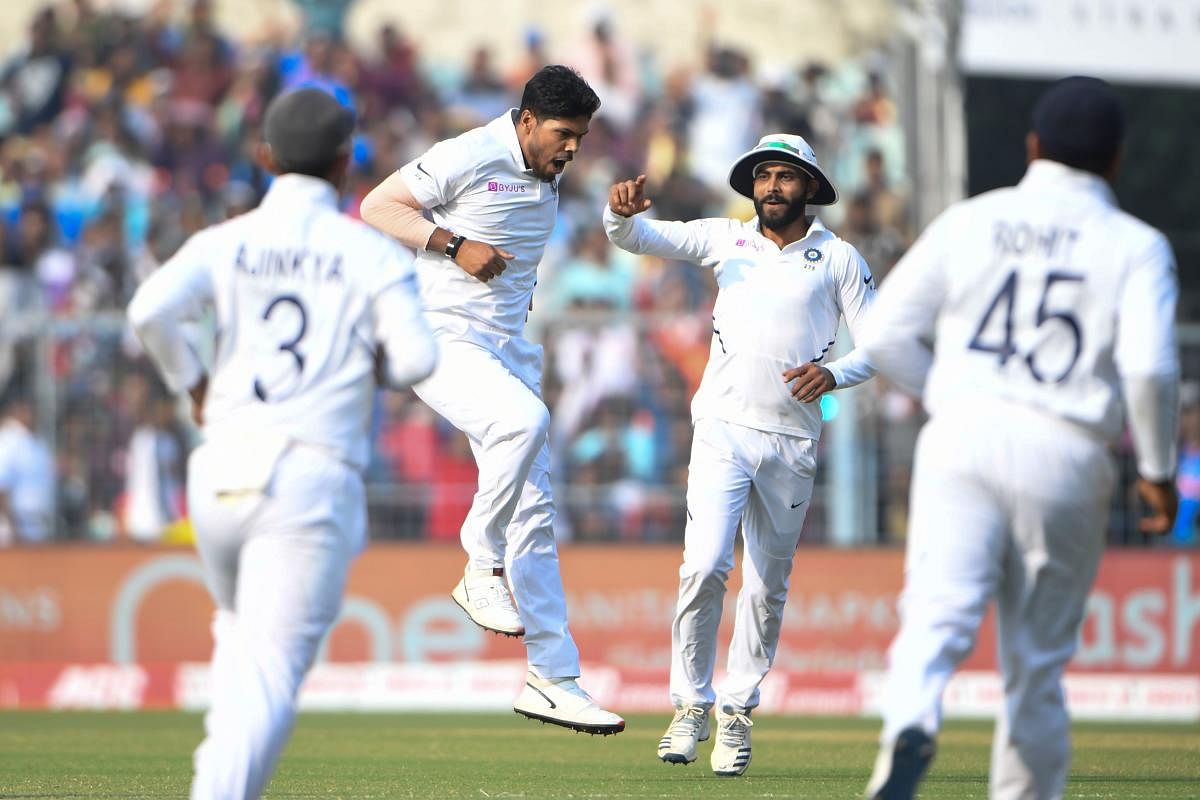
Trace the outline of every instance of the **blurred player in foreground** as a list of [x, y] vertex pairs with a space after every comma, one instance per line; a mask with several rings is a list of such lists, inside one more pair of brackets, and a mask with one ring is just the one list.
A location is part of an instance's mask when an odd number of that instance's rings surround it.
[[1118, 208], [1109, 184], [1118, 168], [1126, 119], [1110, 86], [1092, 78], [1070, 78], [1054, 84], [1037, 102], [1026, 142], [1029, 167], [1021, 183], [956, 204], [931, 225], [885, 281], [861, 345], [882, 373], [923, 398], [930, 417], [916, 449], [900, 630], [890, 650], [881, 749], [866, 795], [885, 800], [909, 799], [934, 753], [944, 687], [973, 645], [988, 603], [997, 604], [998, 656], [1006, 691], [994, 734], [989, 794], [1002, 800], [1061, 798], [1069, 765], [1069, 721], [1060, 680], [1073, 651], [1104, 543], [1107, 515], [1117, 473], [1106, 444], [1121, 434], [1123, 400], [1138, 457], [1137, 490], [1153, 513], [1141, 525], [1148, 534], [1169, 532], [1178, 506], [1174, 481], [1179, 367], [1174, 328], [1177, 287], [1172, 253], [1164, 235]]
[[[733, 165], [728, 180], [735, 191], [754, 200], [757, 220], [707, 219], [690, 222], [655, 221], [636, 216], [652, 205], [643, 193], [645, 176], [613, 185], [603, 221], [613, 243], [628, 251], [693, 262], [714, 269], [719, 289], [714, 309], [710, 358], [692, 406], [694, 433], [689, 470], [684, 554], [672, 637], [671, 698], [677, 711], [658, 747], [658, 757], [671, 764], [695, 761], [697, 742], [709, 738], [709, 712], [716, 704], [717, 740], [710, 760], [718, 775], [743, 775], [751, 760], [749, 713], [759, 704], [759, 686], [769, 670], [777, 648], [793, 559], [812, 492], [822, 419], [818, 399], [828, 390], [860, 384], [875, 372], [860, 350], [827, 362], [843, 316], [857, 336], [876, 289], [860, 253], [805, 213], [806, 206], [835, 204], [838, 195], [806, 142], [796, 135], [768, 135]], [[718, 626], [739, 523], [744, 537], [743, 577], [725, 678], [718, 694], [713, 688]]]
[[362, 201], [362, 218], [415, 250], [427, 317], [441, 348], [441, 363], [432, 377], [414, 388], [423, 401], [468, 436], [479, 470], [478, 489], [460, 535], [469, 560], [452, 597], [478, 626], [508, 636], [524, 636], [530, 673], [513, 709], [526, 716], [596, 735], [623, 731], [623, 719], [597, 706], [576, 681], [580, 673], [579, 652], [570, 633], [554, 533], [555, 511], [549, 474], [548, 411], [540, 396], [542, 348], [522, 337], [542, 255], [556, 220], [560, 177], [578, 150], [600, 101], [586, 82], [570, 68], [556, 65], [541, 69], [526, 83], [520, 105], [484, 126], [439, 143], [386, 179]]
[[[422, 316], [412, 258], [389, 239], [338, 212], [338, 195], [345, 178], [354, 115], [318, 89], [302, 89], [276, 98], [265, 115], [263, 164], [278, 176], [258, 209], [198, 233], [140, 287], [129, 307], [129, 318], [170, 388], [190, 394], [206, 440], [189, 458], [188, 499], [207, 582], [217, 606], [213, 625], [212, 704], [206, 719], [207, 736], [196, 753], [192, 798], [254, 798], [264, 789], [294, 723], [297, 691], [340, 607], [348, 567], [365, 542], [365, 498], [361, 474], [368, 457], [368, 428], [376, 382], [400, 389], [429, 375], [436, 363], [436, 346]], [[180, 324], [214, 310], [218, 332], [211, 381]]]

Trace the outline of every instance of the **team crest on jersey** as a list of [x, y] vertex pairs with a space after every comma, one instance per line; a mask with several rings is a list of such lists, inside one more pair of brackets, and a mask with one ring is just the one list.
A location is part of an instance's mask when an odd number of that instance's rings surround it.
[[823, 252], [817, 248], [808, 248], [803, 253], [805, 264], [803, 265], [806, 270], [814, 270], [817, 266], [823, 260], [824, 256]]

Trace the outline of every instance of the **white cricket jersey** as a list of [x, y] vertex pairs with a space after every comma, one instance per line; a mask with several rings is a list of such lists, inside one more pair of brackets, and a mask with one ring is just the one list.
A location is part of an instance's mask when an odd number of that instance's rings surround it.
[[427, 375], [434, 365], [435, 345], [422, 317], [411, 256], [389, 238], [339, 212], [335, 190], [327, 181], [290, 173], [276, 179], [258, 209], [197, 233], [139, 288], [129, 308], [130, 319], [173, 391], [184, 392], [204, 375], [204, 366], [177, 322], [201, 317], [209, 307], [215, 309], [217, 342], [204, 411], [206, 436], [268, 431], [299, 442], [325, 447], [349, 464], [363, 468], [368, 458], [367, 434], [372, 406], [377, 348], [383, 346], [387, 382], [406, 385]]
[[692, 406], [693, 421], [709, 416], [755, 429], [817, 439], [821, 431], [820, 404], [797, 402], [783, 379], [784, 371], [811, 362], [828, 368], [840, 387], [853, 386], [873, 376], [874, 369], [858, 349], [828, 363], [843, 316], [856, 339], [876, 288], [868, 267], [856, 250], [814, 219], [806, 236], [782, 249], [761, 233], [757, 219], [752, 222], [719, 218], [683, 222], [649, 220], [637, 215], [626, 219], [606, 208], [603, 221], [610, 239], [624, 250], [713, 266], [719, 289], [713, 313], [713, 332], [709, 360]]
[[1172, 252], [1166, 238], [1158, 231], [1119, 209], [1104, 179], [1048, 160], [1034, 161], [1018, 185], [989, 192], [950, 207], [924, 233], [887, 278], [862, 343], [882, 372], [916, 393], [922, 391], [930, 415], [952, 412], [977, 413], [981, 403], [993, 399], [1025, 405], [1076, 424], [1107, 440], [1122, 432], [1121, 384], [1135, 378], [1179, 375], [1174, 325], [1177, 290]]
[[401, 176], [415, 198], [431, 212], [434, 223], [448, 231], [506, 250], [514, 255], [503, 273], [485, 283], [471, 276], [442, 254], [420, 250], [416, 258], [425, 310], [462, 315], [507, 333], [518, 334], [523, 330], [536, 280], [536, 271], [555, 223], [558, 205], [558, 178], [543, 182], [526, 166], [515, 128], [516, 109], [512, 109], [486, 125], [441, 142], [400, 169]]

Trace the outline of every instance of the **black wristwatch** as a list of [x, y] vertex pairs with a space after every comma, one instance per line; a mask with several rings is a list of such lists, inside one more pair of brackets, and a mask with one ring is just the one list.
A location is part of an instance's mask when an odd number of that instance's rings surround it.
[[451, 260], [455, 259], [460, 248], [466, 239], [461, 235], [455, 234], [450, 237], [444, 250], [444, 254]]

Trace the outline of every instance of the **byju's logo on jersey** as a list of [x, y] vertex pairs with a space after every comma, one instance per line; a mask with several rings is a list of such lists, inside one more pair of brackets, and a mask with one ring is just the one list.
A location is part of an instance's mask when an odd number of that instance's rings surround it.
[[805, 261], [804, 268], [808, 270], [814, 270], [817, 266], [823, 260], [824, 256], [823, 252], [817, 248], [808, 248], [803, 253], [803, 257]]
[[527, 192], [527, 185], [519, 183], [506, 183], [498, 181], [489, 181], [487, 185], [487, 191], [495, 193], [523, 193]]

